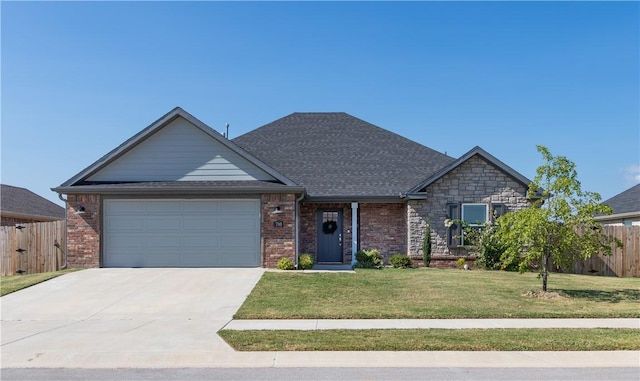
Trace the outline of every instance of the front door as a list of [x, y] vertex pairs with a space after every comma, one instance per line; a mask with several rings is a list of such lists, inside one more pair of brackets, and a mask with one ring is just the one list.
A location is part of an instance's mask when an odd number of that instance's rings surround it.
[[342, 263], [342, 210], [318, 210], [317, 227], [317, 262], [322, 263]]

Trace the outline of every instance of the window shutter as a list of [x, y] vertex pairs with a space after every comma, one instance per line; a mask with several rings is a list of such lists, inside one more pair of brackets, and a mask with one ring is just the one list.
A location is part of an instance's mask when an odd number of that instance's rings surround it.
[[506, 212], [506, 205], [498, 203], [493, 203], [492, 206], [491, 217], [492, 221], [505, 214]]
[[[458, 221], [447, 228], [447, 241], [448, 247], [453, 248], [457, 247], [460, 243], [460, 237], [461, 227]], [[447, 218], [451, 220], [460, 220], [461, 214], [460, 216], [461, 209], [459, 203], [447, 203], [446, 208], [447, 214]]]

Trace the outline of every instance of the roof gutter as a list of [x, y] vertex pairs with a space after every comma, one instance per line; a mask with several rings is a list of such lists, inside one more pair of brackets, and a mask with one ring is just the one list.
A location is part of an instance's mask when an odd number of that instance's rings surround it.
[[365, 203], [369, 202], [372, 203], [379, 203], [383, 202], [388, 203], [402, 203], [406, 200], [403, 200], [402, 195], [396, 196], [329, 196], [311, 197], [307, 197], [306, 202], [313, 203], [335, 202], [348, 203], [354, 202]]
[[604, 215], [593, 217], [597, 221], [605, 221], [617, 219], [623, 219], [627, 218], [640, 217], [640, 211], [635, 211], [637, 212], [631, 212], [621, 213], [608, 215]]

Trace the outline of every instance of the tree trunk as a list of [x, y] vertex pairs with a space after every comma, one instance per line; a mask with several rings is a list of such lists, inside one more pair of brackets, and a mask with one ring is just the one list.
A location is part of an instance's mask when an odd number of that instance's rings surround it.
[[542, 271], [542, 291], [545, 292], [547, 291], [547, 287], [548, 269], [548, 255], [546, 251], [543, 253], [542, 266], [543, 266]]

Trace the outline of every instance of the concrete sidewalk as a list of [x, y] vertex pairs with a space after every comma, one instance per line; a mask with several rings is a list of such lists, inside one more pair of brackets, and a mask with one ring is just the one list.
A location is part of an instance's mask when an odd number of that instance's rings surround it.
[[640, 329], [640, 319], [636, 318], [616, 319], [580, 319], [575, 319], [308, 319], [286, 320], [232, 320], [221, 329], [230, 330], [306, 330], [361, 329], [463, 329], [530, 328], [623, 328]]

